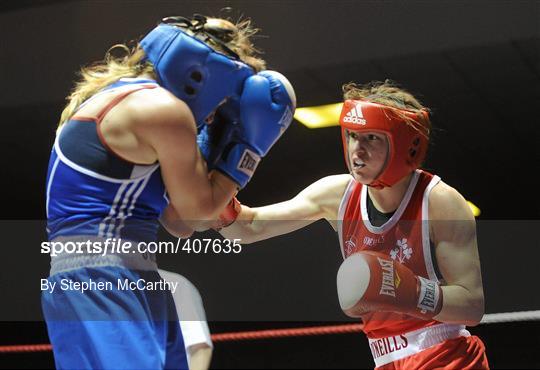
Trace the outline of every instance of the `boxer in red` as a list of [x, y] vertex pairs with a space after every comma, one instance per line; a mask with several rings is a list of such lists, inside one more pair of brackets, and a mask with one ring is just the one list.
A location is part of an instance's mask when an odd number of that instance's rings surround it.
[[340, 119], [345, 157], [350, 173], [325, 177], [312, 184], [288, 201], [263, 207], [251, 208], [232, 201], [224, 225], [237, 220], [220, 231], [226, 238], [241, 238], [244, 244], [291, 232], [322, 218], [326, 219], [338, 233], [344, 260], [337, 274], [337, 290], [341, 307], [348, 316], [362, 318], [377, 369], [488, 369], [484, 345], [478, 337], [470, 335], [464, 327], [478, 325], [484, 313], [484, 299], [474, 217], [467, 203], [458, 191], [442, 181], [439, 177], [419, 168], [426, 155], [431, 127], [429, 112], [414, 96], [390, 82], [363, 85], [349, 84], [344, 86], [344, 104]]

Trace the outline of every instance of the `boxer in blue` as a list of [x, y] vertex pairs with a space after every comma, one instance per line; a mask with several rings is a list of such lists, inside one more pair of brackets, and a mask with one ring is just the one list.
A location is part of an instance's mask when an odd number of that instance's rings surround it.
[[[61, 246], [80, 245], [77, 250], [61, 248], [51, 255], [50, 289], [42, 292], [42, 304], [57, 368], [126, 369], [151, 369], [187, 367], [181, 333], [171, 293], [158, 274], [155, 256], [137, 248], [138, 243], [155, 240], [160, 221], [175, 236], [186, 236], [183, 220], [215, 220], [238, 190], [246, 185], [260, 162], [291, 122], [296, 102], [293, 89], [280, 73], [264, 71], [265, 62], [258, 58], [249, 38], [254, 32], [247, 23], [235, 25], [226, 20], [195, 15], [192, 19], [180, 17], [167, 17], [132, 49], [122, 46], [126, 54], [123, 58], [107, 56], [105, 61], [82, 70], [82, 77], [69, 97], [63, 113], [49, 162], [46, 193], [47, 229], [49, 241]], [[112, 240], [126, 242], [131, 248], [102, 248]], [[71, 288], [86, 282], [91, 289], [84, 291]], [[226, 146], [228, 155], [221, 155]]]

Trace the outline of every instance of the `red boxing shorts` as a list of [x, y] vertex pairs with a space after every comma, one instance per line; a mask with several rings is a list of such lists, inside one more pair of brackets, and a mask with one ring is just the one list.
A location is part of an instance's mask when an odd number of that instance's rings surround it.
[[462, 369], [489, 369], [484, 343], [477, 336], [472, 336], [461, 326], [449, 324], [440, 324], [393, 337], [374, 339], [369, 339], [370, 345], [377, 370], [412, 369], [418, 370], [445, 369], [449, 370]]

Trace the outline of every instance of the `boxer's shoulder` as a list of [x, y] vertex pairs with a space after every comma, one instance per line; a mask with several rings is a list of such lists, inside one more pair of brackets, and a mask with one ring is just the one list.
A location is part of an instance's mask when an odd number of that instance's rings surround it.
[[323, 177], [306, 188], [301, 194], [310, 199], [310, 201], [318, 205], [322, 209], [324, 216], [327, 220], [336, 220], [340, 204], [346, 190], [352, 178], [349, 174], [342, 174], [338, 175], [334, 175]]
[[304, 191], [305, 194], [309, 194], [313, 199], [322, 201], [331, 198], [337, 198], [341, 199], [348, 185], [352, 178], [349, 174], [342, 174], [338, 175], [332, 175], [324, 177], [316, 181], [307, 187]]
[[463, 243], [468, 242], [475, 234], [475, 219], [470, 208], [465, 199], [456, 189], [441, 181], [434, 187], [429, 196], [429, 206], [430, 238], [437, 246], [440, 241], [451, 241]]
[[[159, 88], [145, 88], [133, 91], [126, 95], [119, 93], [114, 93], [107, 97], [107, 101], [98, 103], [102, 104], [101, 113], [101, 118], [99, 127], [101, 134], [109, 147], [124, 158], [137, 163], [153, 163], [157, 160], [155, 148], [157, 142], [164, 142], [163, 137], [174, 137], [183, 144], [186, 141], [192, 141], [196, 131], [192, 115], [187, 105], [164, 89]], [[175, 148], [180, 144], [174, 143]]]
[[321, 178], [318, 182], [322, 188], [326, 189], [325, 190], [339, 193], [340, 198], [342, 196], [350, 182], [353, 181], [353, 177], [349, 174], [339, 174], [335, 175], [332, 175]]
[[126, 100], [125, 104], [126, 110], [135, 123], [142, 125], [162, 125], [181, 124], [186, 123], [193, 124], [193, 116], [189, 108], [186, 103], [176, 97], [164, 88], [159, 87], [154, 89], [146, 89], [140, 90], [134, 93]]
[[445, 219], [461, 220], [462, 219], [475, 219], [464, 197], [459, 192], [459, 191], [440, 180], [433, 188], [429, 195], [429, 210], [430, 220]]

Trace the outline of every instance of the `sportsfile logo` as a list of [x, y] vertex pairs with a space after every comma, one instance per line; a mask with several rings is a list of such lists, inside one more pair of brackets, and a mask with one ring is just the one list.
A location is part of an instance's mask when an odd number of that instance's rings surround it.
[[249, 176], [252, 176], [257, 166], [260, 161], [260, 157], [252, 151], [245, 149], [239, 162], [238, 161], [237, 169]]
[[343, 119], [343, 122], [364, 125], [366, 124], [366, 120], [364, 119], [362, 111], [360, 105], [355, 105], [345, 116]]

